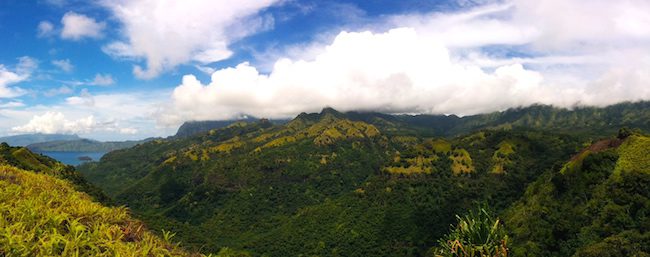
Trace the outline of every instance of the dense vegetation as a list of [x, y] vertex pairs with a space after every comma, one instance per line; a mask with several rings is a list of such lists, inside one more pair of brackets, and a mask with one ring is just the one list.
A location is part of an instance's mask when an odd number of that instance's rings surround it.
[[623, 126], [638, 128], [650, 132], [650, 100], [632, 103], [621, 103], [602, 108], [594, 107], [575, 107], [571, 110], [544, 105], [534, 105], [529, 107], [509, 109], [505, 111], [463, 117], [439, 115], [391, 115], [376, 113], [347, 113], [351, 119], [364, 121], [377, 126], [384, 131], [394, 131], [411, 132], [416, 129], [419, 134], [428, 134], [436, 136], [460, 136], [479, 130], [501, 128], [505, 129], [514, 128], [541, 129], [578, 135], [604, 136], [614, 134]]
[[[152, 227], [174, 231], [185, 245], [206, 252], [218, 252], [221, 248], [245, 250], [255, 255], [280, 256], [309, 255], [332, 256], [414, 256], [432, 254], [430, 248], [450, 238], [449, 225], [461, 222], [455, 216], [465, 213], [479, 203], [486, 203], [494, 212], [493, 216], [471, 224], [488, 224], [501, 215], [506, 231], [499, 222], [498, 235], [509, 234], [508, 247], [513, 254], [568, 255], [584, 250], [582, 245], [572, 242], [563, 247], [565, 237], [553, 234], [532, 238], [522, 236], [521, 231], [538, 231], [525, 225], [540, 221], [540, 217], [527, 217], [529, 210], [518, 212], [516, 208], [530, 208], [524, 203], [533, 189], [557, 174], [569, 174], [568, 170], [580, 165], [564, 164], [573, 156], [586, 156], [581, 150], [600, 138], [615, 134], [614, 128], [626, 123], [648, 128], [647, 102], [603, 108], [578, 108], [572, 111], [539, 106], [468, 118], [445, 116], [395, 116], [373, 113], [339, 113], [331, 109], [315, 114], [302, 114], [284, 125], [275, 125], [266, 120], [234, 123], [226, 127], [188, 137], [154, 141], [108, 154], [99, 162], [83, 165], [81, 171], [120, 203], [126, 204]], [[621, 164], [609, 171], [626, 179], [625, 165], [647, 161], [647, 155], [632, 155], [619, 158]], [[650, 147], [629, 142], [646, 138], [635, 132], [633, 136], [617, 140], [622, 144], [611, 149], [646, 149]], [[575, 231], [582, 231], [586, 223], [569, 223]], [[565, 188], [573, 188], [578, 181], [566, 181]], [[440, 136], [453, 135], [455, 130], [465, 134], [452, 138]], [[643, 234], [639, 234], [634, 243], [644, 243]], [[435, 132], [443, 126], [450, 132], [443, 134]], [[558, 212], [556, 221], [562, 225], [562, 212]], [[500, 244], [489, 244], [499, 251], [503, 250]], [[539, 250], [524, 248], [533, 243]]]
[[557, 167], [539, 177], [528, 189], [524, 197], [508, 210], [505, 220], [511, 231], [514, 255], [541, 256], [646, 256], [650, 253], [650, 137], [637, 134], [621, 136], [617, 139], [610, 139], [597, 142], [574, 157], [562, 167]]
[[121, 149], [129, 148], [141, 143], [153, 140], [154, 139], [148, 139], [136, 141], [107, 142], [102, 142], [88, 139], [80, 139], [76, 140], [67, 140], [51, 141], [31, 144], [26, 147], [31, 150], [37, 152], [57, 151], [64, 152], [108, 152]]

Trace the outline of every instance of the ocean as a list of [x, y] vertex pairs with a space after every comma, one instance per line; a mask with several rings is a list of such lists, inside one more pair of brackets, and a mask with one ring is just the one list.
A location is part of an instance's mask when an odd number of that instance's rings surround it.
[[79, 157], [90, 157], [94, 161], [99, 161], [102, 156], [107, 153], [103, 152], [53, 152], [45, 151], [43, 152], [37, 152], [39, 153], [48, 156], [61, 162], [65, 164], [76, 166], [87, 161], [80, 160]]

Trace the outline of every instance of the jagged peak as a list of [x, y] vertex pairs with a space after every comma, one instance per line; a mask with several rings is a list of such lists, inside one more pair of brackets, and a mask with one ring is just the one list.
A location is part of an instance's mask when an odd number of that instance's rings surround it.
[[340, 117], [344, 116], [344, 114], [338, 111], [331, 107], [326, 107], [322, 109], [320, 113], [321, 116], [328, 115], [326, 114], [332, 115], [336, 117]]

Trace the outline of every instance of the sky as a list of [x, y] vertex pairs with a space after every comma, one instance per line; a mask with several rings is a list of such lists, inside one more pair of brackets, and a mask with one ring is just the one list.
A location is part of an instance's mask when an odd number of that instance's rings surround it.
[[0, 136], [30, 133], [65, 133], [100, 140], [123, 140], [172, 135], [183, 121], [233, 119], [249, 116], [268, 118], [290, 118], [302, 112], [316, 112], [327, 106], [342, 111], [379, 111], [387, 113], [412, 113], [470, 115], [535, 104], [547, 104], [561, 107], [604, 106], [624, 101], [650, 100], [650, 0], [444, 0], [358, 0], [354, 1], [332, 0], [96, 0], [1, 0], [0, 5]]

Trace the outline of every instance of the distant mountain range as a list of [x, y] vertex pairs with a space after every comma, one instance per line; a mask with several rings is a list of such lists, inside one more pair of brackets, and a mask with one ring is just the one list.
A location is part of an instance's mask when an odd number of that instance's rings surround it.
[[39, 133], [35, 134], [27, 134], [4, 137], [0, 137], [0, 142], [4, 142], [12, 146], [24, 146], [35, 152], [53, 151], [60, 152], [107, 152], [132, 147], [138, 144], [152, 140], [155, 138], [149, 138], [141, 140], [102, 142], [95, 140], [82, 138], [77, 135], [59, 134], [44, 134]]
[[39, 133], [35, 134], [29, 134], [10, 136], [4, 137], [0, 137], [0, 142], [5, 142], [10, 145], [15, 146], [25, 146], [36, 143], [52, 141], [66, 141], [77, 140], [82, 139], [78, 135], [60, 134], [44, 134]]
[[[555, 107], [548, 105], [535, 105], [527, 107], [511, 108], [504, 111], [460, 117], [456, 115], [433, 115], [429, 114], [409, 115], [397, 115], [374, 112], [360, 112], [356, 111], [341, 113], [331, 108], [324, 108], [322, 113], [328, 113], [351, 120], [365, 122], [394, 133], [404, 133], [408, 134], [416, 132], [433, 136], [453, 137], [481, 129], [498, 128], [513, 128], [520, 127], [542, 129], [552, 129], [567, 132], [585, 132], [605, 134], [613, 134], [622, 126], [634, 127], [650, 131], [650, 101], [641, 101], [639, 102], [625, 102], [601, 108], [597, 107], [576, 107], [571, 109]], [[226, 127], [238, 122], [253, 122], [259, 120], [255, 118], [245, 118], [247, 119], [212, 121], [189, 121], [181, 125], [174, 137], [178, 138], [187, 137]], [[313, 119], [318, 118], [318, 113], [301, 113], [298, 118]], [[273, 125], [284, 125], [291, 120], [269, 120]]]
[[64, 140], [45, 142], [31, 144], [26, 147], [31, 150], [37, 152], [53, 151], [62, 152], [106, 152], [133, 147], [138, 144], [153, 140], [153, 138], [143, 139], [145, 140], [132, 141], [110, 142], [102, 142], [94, 140], [86, 139], [68, 140]]
[[[210, 131], [210, 130], [223, 128], [238, 122], [253, 122], [259, 120], [253, 117], [249, 117], [244, 119], [223, 120], [203, 121], [189, 121], [182, 124], [179, 128], [177, 132], [174, 137], [188, 137], [193, 135]], [[271, 120], [270, 122], [277, 125], [284, 124], [290, 120]]]

